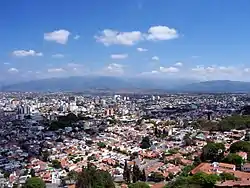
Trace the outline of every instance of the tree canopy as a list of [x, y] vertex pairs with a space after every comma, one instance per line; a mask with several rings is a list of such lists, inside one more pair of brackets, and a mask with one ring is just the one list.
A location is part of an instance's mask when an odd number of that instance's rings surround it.
[[97, 169], [93, 166], [92, 165], [88, 165], [88, 166], [83, 168], [81, 174], [80, 172], [76, 183], [76, 188], [115, 188], [115, 186], [112, 178], [109, 172]]
[[224, 157], [225, 147], [223, 143], [218, 143], [208, 142], [207, 145], [204, 146], [202, 150], [201, 160], [206, 161], [216, 162], [220, 162], [223, 158]]
[[230, 147], [230, 151], [231, 153], [235, 153], [241, 151], [246, 152], [250, 152], [250, 142], [246, 141], [240, 141], [233, 143]]
[[32, 177], [28, 179], [27, 180], [25, 184], [24, 183], [24, 188], [46, 188], [46, 186], [45, 182], [41, 179], [37, 177]]
[[151, 144], [150, 140], [148, 136], [147, 136], [143, 138], [141, 143], [141, 147], [142, 149], [146, 149], [150, 147], [151, 145]]
[[128, 188], [150, 188], [150, 187], [147, 183], [143, 182], [135, 182], [137, 183], [133, 183], [128, 186]]
[[234, 153], [230, 153], [230, 154], [226, 156], [223, 160], [223, 162], [233, 164], [237, 166], [243, 165], [242, 164], [244, 161], [241, 156], [238, 155]]

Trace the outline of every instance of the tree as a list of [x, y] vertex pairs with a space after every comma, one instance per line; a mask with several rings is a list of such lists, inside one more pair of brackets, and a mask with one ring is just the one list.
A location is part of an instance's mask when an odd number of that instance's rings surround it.
[[238, 155], [234, 153], [230, 153], [226, 158], [224, 158], [223, 162], [233, 164], [237, 166], [238, 167], [240, 167], [244, 161], [241, 156]]
[[138, 166], [139, 165], [137, 165], [134, 163], [132, 171], [132, 177], [133, 183], [136, 183], [139, 179], [141, 175], [141, 172]]
[[79, 174], [75, 171], [73, 170], [69, 172], [67, 176], [68, 176], [69, 180], [76, 181], [77, 181], [78, 175]]
[[143, 168], [140, 178], [140, 180], [145, 182], [147, 180], [145, 170]]
[[45, 151], [40, 153], [41, 157], [42, 155], [42, 160], [46, 162], [47, 162], [50, 155], [49, 151], [47, 150]]
[[53, 160], [52, 162], [52, 166], [57, 169], [62, 168], [61, 163], [61, 162], [57, 160]]
[[203, 147], [202, 152], [201, 159], [204, 161], [220, 162], [223, 158], [224, 156], [225, 148], [224, 144], [220, 143], [218, 143], [208, 142], [206, 146]]
[[196, 156], [195, 155], [193, 165], [196, 166], [198, 166], [201, 162], [201, 161], [200, 157]]
[[80, 172], [76, 183], [76, 188], [115, 188], [115, 187], [112, 176], [106, 171], [100, 170], [93, 166], [89, 164], [88, 165], [87, 167], [83, 167], [81, 174]]
[[226, 173], [224, 172], [220, 174], [221, 181], [222, 180], [224, 181], [229, 180], [236, 180], [237, 179], [233, 174], [229, 173]]
[[170, 172], [168, 176], [168, 177], [171, 181], [174, 177], [174, 174]]
[[151, 147], [151, 143], [149, 137], [147, 136], [143, 138], [141, 143], [141, 147], [142, 149], [146, 149], [150, 147]]
[[190, 146], [194, 144], [194, 142], [192, 138], [191, 139], [189, 134], [186, 134], [183, 138], [183, 142], [184, 146]]
[[35, 177], [35, 170], [32, 168], [30, 171], [30, 173], [31, 177]]
[[150, 187], [147, 183], [143, 182], [138, 182], [131, 184], [127, 187], [130, 188], [150, 188]]
[[197, 173], [194, 175], [193, 176], [191, 180], [192, 183], [194, 184], [198, 184], [202, 185], [202, 187], [210, 188], [211, 186], [211, 188], [214, 187], [214, 186], [216, 182], [216, 181], [220, 180], [220, 177], [215, 174], [208, 175], [204, 173], [200, 172], [198, 173]]
[[128, 166], [127, 161], [125, 161], [124, 169], [123, 174], [123, 178], [126, 182], [127, 183], [129, 184], [131, 181], [131, 177], [130, 168]]
[[250, 142], [246, 141], [240, 141], [233, 143], [230, 147], [230, 151], [231, 153], [235, 153], [241, 151], [246, 152], [250, 152]]
[[106, 144], [103, 142], [99, 142], [97, 143], [98, 147], [102, 148], [106, 148]]
[[46, 188], [46, 186], [45, 182], [41, 179], [37, 177], [32, 177], [28, 179], [27, 180], [25, 184], [24, 183], [24, 188]]
[[150, 180], [156, 182], [160, 182], [164, 180], [165, 178], [161, 173], [157, 172], [152, 172], [149, 177]]

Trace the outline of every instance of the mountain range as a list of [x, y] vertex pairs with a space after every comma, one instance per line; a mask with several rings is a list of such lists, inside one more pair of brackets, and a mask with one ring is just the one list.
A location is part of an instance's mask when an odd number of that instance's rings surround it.
[[44, 79], [40, 80], [35, 80], [2, 86], [1, 91], [33, 91], [40, 92], [49, 91], [53, 92], [62, 91], [68, 91], [77, 92], [89, 90], [108, 90], [112, 91], [127, 90], [162, 90], [168, 92], [205, 92], [203, 93], [212, 92], [227, 92], [232, 93], [239, 92], [243, 93], [250, 92], [250, 82], [233, 81], [225, 80], [218, 80], [202, 82], [194, 81], [195, 80], [180, 79], [140, 78], [126, 78], [103, 76], [84, 76], [82, 77], [53, 78]]

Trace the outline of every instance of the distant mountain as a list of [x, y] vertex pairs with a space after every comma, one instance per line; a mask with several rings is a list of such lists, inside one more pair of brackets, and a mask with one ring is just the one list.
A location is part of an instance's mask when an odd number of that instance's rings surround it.
[[213, 81], [209, 81], [196, 83], [188, 84], [180, 89], [181, 91], [188, 92], [202, 92], [207, 93], [211, 92], [222, 93], [226, 92], [227, 93], [245, 93], [250, 92], [250, 82], [233, 81], [227, 80], [217, 80]]
[[102, 90], [107, 91], [130, 90], [161, 90], [171, 92], [201, 92], [205, 93], [218, 92], [223, 93], [225, 92], [230, 93], [243, 92], [241, 93], [250, 92], [250, 82], [245, 82], [224, 80], [220, 80], [201, 82], [179, 79], [171, 79], [149, 78], [123, 78], [104, 76], [86, 76], [82, 77], [53, 78], [38, 80], [2, 86], [2, 91], [38, 91], [36, 92], [49, 91], [53, 92], [60, 91], [69, 91], [76, 92], [90, 90]]
[[107, 90], [120, 90], [124, 89], [135, 90], [135, 89], [150, 90], [158, 89], [165, 90], [170, 90], [181, 87], [189, 83], [194, 82], [189, 80], [174, 79], [170, 79], [166, 80], [167, 79], [153, 78], [138, 78], [140, 77], [132, 78], [125, 78], [105, 76], [84, 76], [82, 77], [78, 77], [56, 78], [51, 78], [47, 79], [37, 80], [13, 84], [9, 84], [2, 87], [2, 91], [54, 91], [52, 92], [61, 91], [81, 91], [94, 89]]

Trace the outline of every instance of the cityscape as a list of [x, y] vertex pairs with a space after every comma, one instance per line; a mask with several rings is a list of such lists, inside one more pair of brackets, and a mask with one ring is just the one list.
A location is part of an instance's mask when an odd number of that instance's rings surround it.
[[250, 188], [250, 22], [250, 0], [103, 0], [0, 0], [0, 188]]
[[250, 133], [247, 129], [250, 127], [249, 94], [176, 94], [152, 95], [130, 94], [100, 95], [87, 95], [83, 93], [27, 93], [12, 92], [8, 93], [1, 93], [0, 106], [1, 127], [0, 131], [1, 156], [0, 160], [1, 176], [0, 182], [2, 187], [18, 187], [25, 184], [32, 177], [39, 177], [49, 187], [76, 187], [79, 180], [76, 174], [81, 172], [83, 168], [93, 164], [97, 169], [110, 173], [114, 187], [125, 187], [131, 183], [145, 182], [152, 187], [170, 187], [185, 186], [195, 184], [184, 180], [180, 183], [181, 178], [187, 178], [204, 175], [204, 178], [212, 179], [210, 183], [205, 182], [203, 186], [230, 187], [250, 187], [250, 163], [248, 163], [250, 148]]

